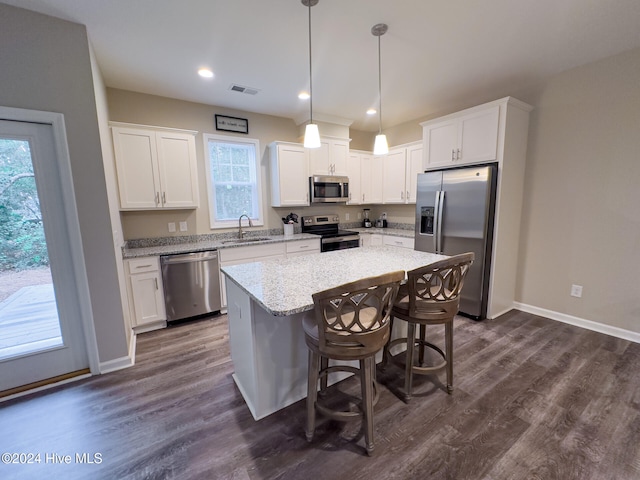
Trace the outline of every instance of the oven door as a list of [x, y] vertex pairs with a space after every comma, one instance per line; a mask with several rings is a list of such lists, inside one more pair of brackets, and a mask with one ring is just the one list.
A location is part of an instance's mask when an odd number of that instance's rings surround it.
[[356, 248], [360, 246], [359, 236], [346, 236], [340, 237], [321, 238], [321, 252], [324, 252], [352, 248]]

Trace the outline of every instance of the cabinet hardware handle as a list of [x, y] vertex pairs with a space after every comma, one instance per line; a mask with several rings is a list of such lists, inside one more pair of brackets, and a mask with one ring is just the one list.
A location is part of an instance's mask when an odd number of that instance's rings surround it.
[[409, 200], [410, 198], [410, 192], [408, 189], [406, 192], [406, 200]]
[[452, 149], [452, 155], [451, 159], [452, 161], [455, 160], [455, 149]]
[[459, 160], [461, 156], [461, 150], [459, 149], [457, 149], [457, 155], [456, 159]]
[[362, 194], [362, 200], [364, 203], [365, 199], [365, 194]]
[[163, 206], [165, 203], [166, 205], [166, 192], [163, 192], [162, 199]]
[[145, 268], [152, 267], [152, 265], [150, 264], [146, 265], [139, 265], [135, 267], [136, 269], [141, 268]]
[[159, 203], [159, 194], [160, 193], [156, 192], [155, 199], [155, 204], [158, 205]]
[[401, 191], [401, 200], [404, 200], [404, 193], [405, 192]]
[[301, 249], [307, 248], [310, 246], [308, 245], [303, 245], [298, 247]]
[[158, 283], [158, 279], [156, 278], [154, 279], [155, 283], [155, 287], [157, 291], [159, 288]]

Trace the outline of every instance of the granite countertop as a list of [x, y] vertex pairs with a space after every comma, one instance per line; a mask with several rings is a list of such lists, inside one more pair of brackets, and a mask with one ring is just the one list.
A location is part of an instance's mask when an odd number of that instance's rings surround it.
[[[237, 233], [216, 234], [185, 237], [174, 237], [151, 239], [143, 239], [130, 241], [135, 246], [126, 246], [122, 248], [123, 259], [151, 256], [156, 256], [216, 250], [249, 245], [256, 245], [312, 239], [319, 239], [317, 235], [297, 232], [292, 236], [286, 236], [273, 230], [265, 230], [263, 231], [249, 231], [247, 238], [257, 237], [265, 239], [260, 241], [242, 242], [236, 240]], [[364, 234], [377, 234], [413, 238], [414, 234], [413, 225], [409, 228], [375, 228], [353, 227], [346, 225], [342, 228]], [[405, 224], [393, 224], [402, 226]]]
[[268, 312], [276, 316], [285, 316], [313, 309], [312, 294], [329, 288], [360, 279], [400, 270], [408, 271], [446, 258], [446, 256], [389, 246], [373, 246], [311, 254], [294, 258], [271, 260], [221, 267], [221, 271], [236, 283]]
[[361, 234], [374, 234], [387, 235], [410, 238], [414, 238], [415, 234], [414, 229], [398, 228], [380, 228], [372, 227], [370, 228], [359, 227], [348, 229], [351, 230], [356, 231]]
[[265, 240], [245, 242], [229, 237], [225, 238], [213, 239], [205, 237], [202, 239], [195, 238], [191, 241], [179, 243], [162, 245], [155, 245], [135, 247], [124, 247], [122, 250], [123, 259], [150, 256], [155, 256], [217, 250], [242, 246], [253, 245], [257, 245], [304, 240], [309, 239], [319, 239], [318, 235], [300, 233], [289, 236], [282, 235], [247, 235], [247, 239], [255, 236]]

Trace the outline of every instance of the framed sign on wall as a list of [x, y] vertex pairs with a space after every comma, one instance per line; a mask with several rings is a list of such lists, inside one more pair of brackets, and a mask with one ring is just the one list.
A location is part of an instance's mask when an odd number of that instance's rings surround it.
[[216, 130], [225, 131], [248, 134], [248, 120], [243, 118], [234, 117], [222, 115], [215, 114], [215, 122]]

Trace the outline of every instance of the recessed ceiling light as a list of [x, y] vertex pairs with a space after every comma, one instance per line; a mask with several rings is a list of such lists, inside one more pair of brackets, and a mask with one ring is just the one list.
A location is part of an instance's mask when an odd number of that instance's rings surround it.
[[368, 115], [373, 115], [377, 113], [377, 110], [372, 108], [371, 108], [366, 111], [367, 116]]
[[301, 92], [298, 96], [298, 98], [302, 100], [306, 100], [310, 98], [310, 94], [307, 92]]
[[214, 75], [212, 71], [206, 68], [201, 68], [198, 70], [198, 74], [202, 77], [207, 78], [212, 78]]

